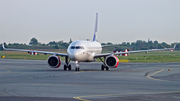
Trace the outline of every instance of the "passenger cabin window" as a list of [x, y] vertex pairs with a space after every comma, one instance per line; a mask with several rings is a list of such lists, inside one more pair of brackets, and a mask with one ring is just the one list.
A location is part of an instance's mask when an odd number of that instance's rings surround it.
[[84, 49], [84, 47], [82, 46], [71, 46], [70, 50], [71, 49]]

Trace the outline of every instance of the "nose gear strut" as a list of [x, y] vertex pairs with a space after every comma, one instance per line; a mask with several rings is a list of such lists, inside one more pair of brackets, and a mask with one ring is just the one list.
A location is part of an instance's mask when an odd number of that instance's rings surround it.
[[76, 65], [75, 71], [79, 71], [80, 70], [79, 63], [77, 60], [76, 63], [75, 61]]

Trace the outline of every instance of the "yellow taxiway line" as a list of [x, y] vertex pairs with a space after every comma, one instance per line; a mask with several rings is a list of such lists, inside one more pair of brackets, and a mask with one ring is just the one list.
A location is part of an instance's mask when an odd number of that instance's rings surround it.
[[[83, 101], [90, 101], [92, 100], [82, 99], [83, 98], [88, 98], [97, 97], [101, 97], [105, 96], [103, 97], [108, 96], [115, 96], [124, 95], [128, 95], [143, 94], [158, 94], [173, 93], [180, 93], [180, 91], [168, 91], [166, 92], [141, 92], [127, 93], [114, 94], [110, 94], [98, 95], [90, 95], [84, 96], [72, 97], [75, 99]], [[165, 70], [163, 69], [160, 70], [150, 75], [147, 75], [146, 77], [153, 80], [163, 81], [167, 81], [166, 80], [162, 80], [153, 78], [150, 76], [152, 76]]]
[[168, 81], [166, 80], [156, 79], [151, 77], [151, 76], [156, 75], [156, 74], [161, 72], [165, 70], [163, 69], [160, 70], [150, 75], [147, 75], [146, 77], [152, 80], [163, 81]]
[[114, 94], [110, 94], [98, 95], [92, 95], [84, 96], [72, 97], [75, 99], [83, 101], [90, 101], [92, 100], [83, 99], [81, 98], [86, 98], [99, 97], [113, 96], [125, 95], [129, 95], [142, 94], [160, 94], [173, 93], [180, 93], [180, 91], [168, 91], [166, 92], [141, 92], [127, 93]]

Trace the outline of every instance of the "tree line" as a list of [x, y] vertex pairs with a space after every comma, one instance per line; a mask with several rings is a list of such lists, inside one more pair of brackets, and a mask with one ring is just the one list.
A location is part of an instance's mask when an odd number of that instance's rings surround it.
[[[70, 43], [71, 45], [72, 41], [71, 38], [69, 42], [60, 41], [56, 42], [57, 41], [52, 41], [47, 44], [46, 44], [39, 42], [38, 41], [36, 38], [32, 38], [27, 46], [27, 44], [12, 43], [6, 44], [5, 42], [5, 47], [9, 48], [26, 49], [67, 49]], [[111, 51], [115, 48], [126, 48], [130, 50], [140, 50], [155, 49], [168, 48], [172, 48], [174, 45], [174, 43], [170, 44], [165, 43], [165, 42], [160, 43], [157, 41], [153, 41], [155, 42], [148, 40], [148, 42], [142, 40], [138, 40], [135, 42], [131, 42], [133, 43], [127, 42], [123, 42], [120, 44], [116, 44], [116, 46], [114, 47], [107, 47], [106, 50]], [[105, 43], [100, 43], [103, 45], [114, 45], [113, 43], [109, 42]], [[177, 43], [176, 48], [176, 50], [180, 50], [180, 43]], [[3, 49], [1, 46], [0, 50], [2, 51]]]

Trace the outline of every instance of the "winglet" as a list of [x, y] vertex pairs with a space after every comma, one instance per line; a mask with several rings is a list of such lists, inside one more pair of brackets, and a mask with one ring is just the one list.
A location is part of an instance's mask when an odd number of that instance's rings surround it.
[[4, 38], [2, 36], [3, 41], [2, 45], [3, 49], [5, 49], [4, 44]]
[[173, 49], [175, 49], [177, 44], [178, 43], [174, 43], [174, 45]]
[[97, 30], [98, 18], [98, 13], [96, 13], [96, 17], [95, 28], [94, 32], [93, 41], [97, 41]]

